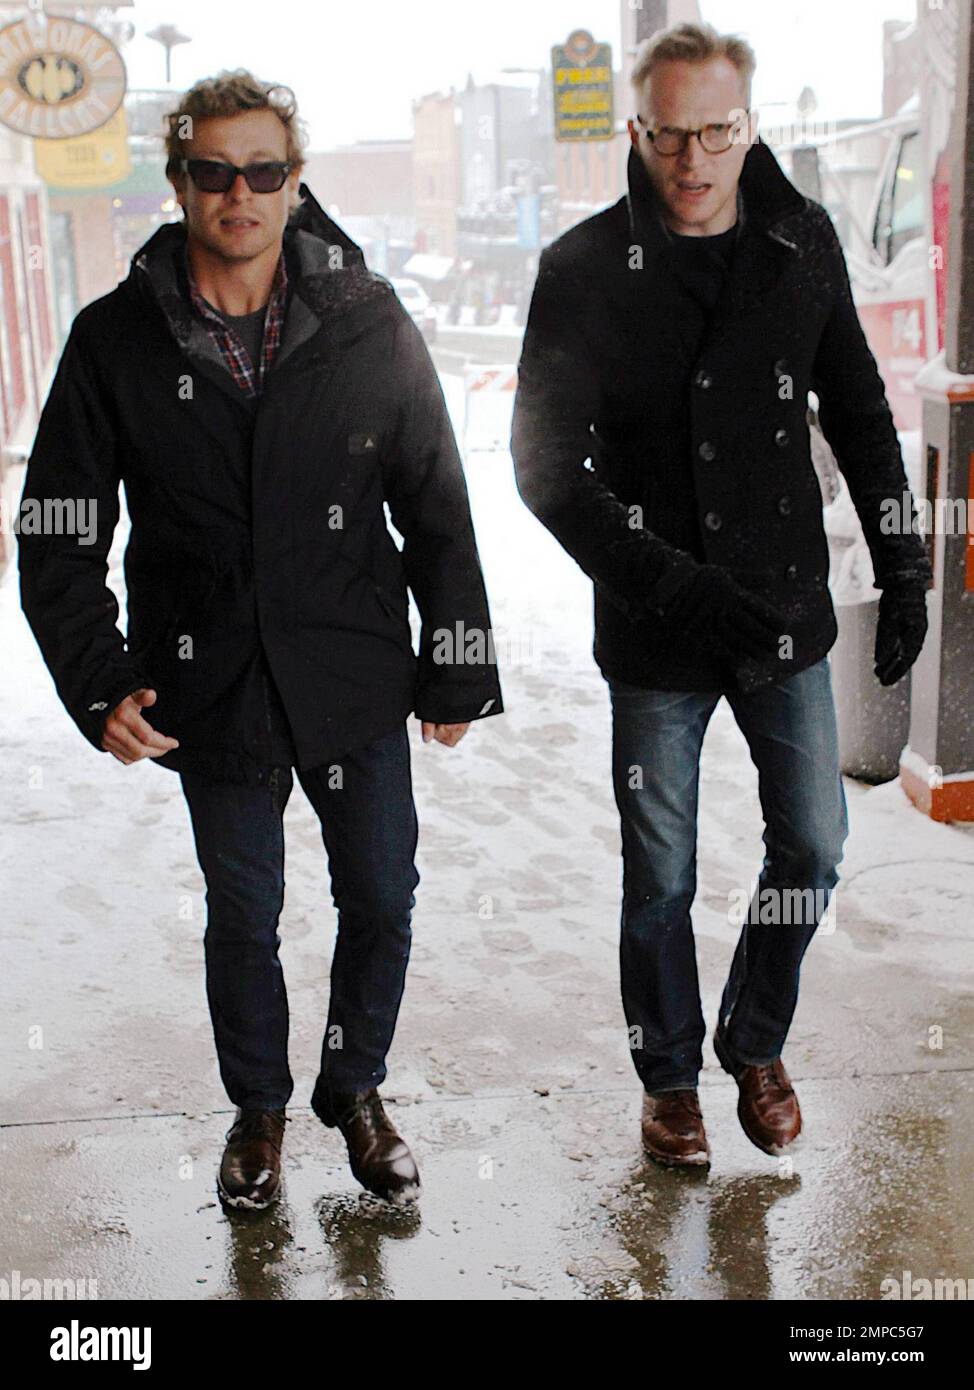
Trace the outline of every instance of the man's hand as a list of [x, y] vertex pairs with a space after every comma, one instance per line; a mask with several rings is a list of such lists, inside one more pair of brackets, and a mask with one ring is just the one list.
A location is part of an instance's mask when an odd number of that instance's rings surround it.
[[735, 666], [748, 657], [761, 663], [778, 653], [780, 640], [786, 629], [786, 619], [770, 604], [742, 587], [724, 567], [701, 563], [686, 582], [667, 603], [663, 615], [672, 631], [690, 642], [713, 652]]
[[422, 721], [422, 730], [423, 742], [427, 743], [434, 739], [450, 747], [455, 746], [465, 734], [470, 727], [470, 723], [450, 724], [437, 724], [427, 721]]
[[153, 729], [140, 713], [141, 707], [153, 705], [157, 698], [155, 690], [141, 689], [128, 696], [109, 714], [103, 729], [102, 748], [127, 765], [146, 757], [159, 757], [178, 747], [178, 741], [165, 736]]
[[875, 647], [875, 674], [883, 686], [893, 685], [903, 677], [914, 663], [922, 648], [927, 630], [926, 579], [892, 580], [881, 592]]

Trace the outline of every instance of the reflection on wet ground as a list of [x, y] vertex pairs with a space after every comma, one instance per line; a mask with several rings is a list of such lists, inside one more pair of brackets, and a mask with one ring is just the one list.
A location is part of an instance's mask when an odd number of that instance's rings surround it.
[[419, 1207], [402, 1212], [360, 1192], [344, 1165], [339, 1143], [308, 1114], [298, 1112], [288, 1129], [282, 1201], [265, 1213], [225, 1212], [214, 1197], [212, 1180], [227, 1116], [169, 1116], [7, 1129], [3, 1132], [4, 1167], [22, 1180], [4, 1187], [5, 1263], [23, 1275], [94, 1278], [100, 1297], [260, 1299], [877, 1299], [883, 1278], [970, 1278], [974, 1251], [974, 1205], [969, 1168], [974, 1114], [971, 1074], [943, 1071], [903, 1076], [797, 1081], [807, 1132], [793, 1156], [774, 1160], [751, 1147], [736, 1122], [734, 1085], [715, 1075], [701, 1090], [714, 1158], [710, 1172], [680, 1173], [645, 1160], [639, 1146], [638, 1099], [629, 1088], [543, 1096], [458, 1097], [396, 1107], [396, 1116], [422, 1163], [424, 1193]]

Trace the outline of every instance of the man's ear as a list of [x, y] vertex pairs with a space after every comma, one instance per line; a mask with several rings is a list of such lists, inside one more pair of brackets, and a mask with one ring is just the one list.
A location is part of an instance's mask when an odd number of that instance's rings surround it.
[[301, 170], [294, 170], [288, 177], [288, 204], [289, 216], [300, 206], [302, 199], [299, 191], [299, 187], [301, 180]]
[[168, 180], [173, 187], [175, 200], [182, 209], [185, 217], [185, 175], [175, 174], [171, 175], [167, 175]]
[[634, 121], [630, 118], [626, 121], [631, 143], [634, 148], [638, 147], [639, 133]]
[[757, 113], [742, 106], [732, 109], [729, 114], [729, 119], [731, 123], [731, 143], [749, 148], [757, 138]]

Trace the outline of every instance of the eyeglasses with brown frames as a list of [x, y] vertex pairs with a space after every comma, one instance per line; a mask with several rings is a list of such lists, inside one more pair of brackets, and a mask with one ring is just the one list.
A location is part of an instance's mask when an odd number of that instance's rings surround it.
[[[650, 125], [638, 112], [635, 118], [658, 154], [667, 158], [680, 154], [686, 149], [690, 139], [696, 136], [705, 152], [712, 154], [725, 153], [735, 142], [735, 132], [742, 128], [742, 121], [718, 123], [711, 123], [695, 130], [659, 125]], [[750, 116], [750, 108], [743, 115]]]

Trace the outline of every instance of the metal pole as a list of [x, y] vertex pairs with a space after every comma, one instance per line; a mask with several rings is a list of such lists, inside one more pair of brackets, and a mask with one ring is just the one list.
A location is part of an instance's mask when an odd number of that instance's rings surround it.
[[956, 76], [950, 141], [950, 221], [947, 252], [947, 297], [944, 353], [923, 369], [916, 382], [923, 399], [923, 430], [928, 530], [935, 584], [928, 596], [929, 634], [912, 676], [909, 744], [900, 757], [901, 784], [916, 805], [936, 821], [974, 821], [974, 449], [974, 93], [972, 89], [972, 0], [956, 0]]

